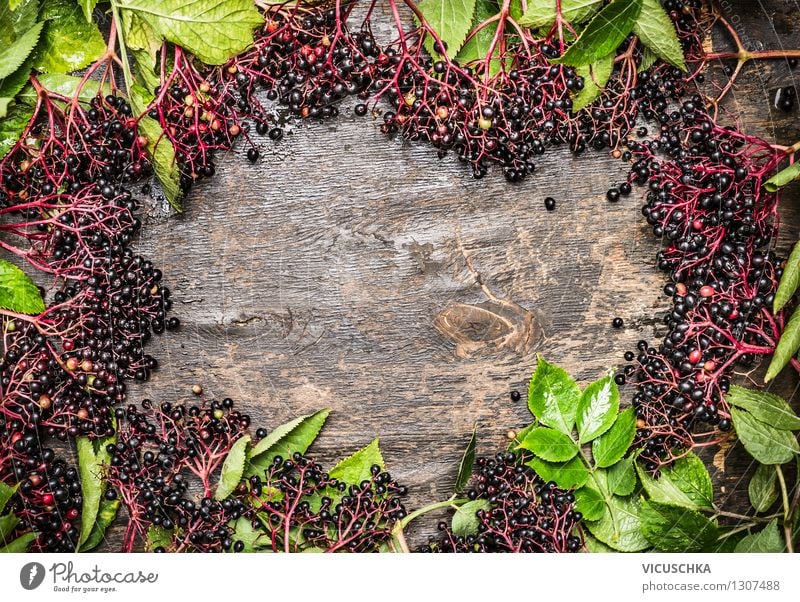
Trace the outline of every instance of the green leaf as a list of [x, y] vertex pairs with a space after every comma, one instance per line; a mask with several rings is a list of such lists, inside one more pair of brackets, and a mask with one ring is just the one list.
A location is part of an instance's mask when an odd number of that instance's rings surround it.
[[[456, 57], [463, 44], [472, 24], [476, 6], [476, 0], [421, 0], [416, 4], [430, 28], [434, 30], [446, 47], [448, 57]], [[434, 51], [434, 38], [428, 34], [425, 44], [429, 53], [433, 56], [439, 54]]]
[[253, 42], [253, 30], [264, 23], [264, 19], [251, 0], [120, 0], [119, 4], [122, 9], [135, 14], [149, 24], [156, 32], [169, 41], [184, 48], [196, 56], [204, 63], [216, 65], [225, 63], [228, 59], [249, 47]]
[[571, 459], [577, 454], [579, 449], [577, 444], [568, 436], [558, 431], [545, 427], [540, 427], [531, 431], [520, 445], [524, 449], [531, 451], [537, 456], [549, 462], [563, 462]]
[[[111, 86], [107, 83], [103, 84], [101, 89], [101, 83], [94, 80], [88, 80], [82, 83], [83, 78], [60, 73], [46, 73], [37, 75], [37, 79], [42, 86], [49, 91], [68, 98], [72, 98], [76, 96], [79, 101], [88, 102], [100, 94], [105, 95], [111, 94]], [[34, 104], [38, 95], [32, 86], [28, 86], [17, 96], [20, 100]]]
[[710, 476], [701, 460], [691, 453], [690, 455], [676, 461], [673, 466], [663, 470], [658, 479], [654, 479], [640, 465], [636, 465], [637, 472], [644, 488], [651, 500], [656, 502], [675, 505], [690, 509], [711, 508], [713, 504], [713, 490]]
[[14, 540], [10, 543], [3, 547], [0, 547], [0, 553], [22, 553], [27, 552], [31, 544], [36, 538], [38, 534], [31, 532], [23, 535]]
[[579, 434], [579, 440], [581, 444], [591, 441], [606, 432], [615, 422], [619, 408], [619, 390], [611, 374], [601, 379], [590, 384], [584, 391], [578, 404], [576, 420]]
[[592, 453], [596, 465], [600, 467], [609, 467], [620, 461], [630, 447], [636, 434], [636, 418], [633, 408], [628, 408], [619, 414], [610, 429], [592, 442]]
[[714, 544], [718, 537], [718, 527], [715, 521], [711, 521], [699, 512], [679, 506], [653, 501], [644, 501], [641, 507], [641, 530], [646, 539], [660, 552], [698, 552]]
[[528, 401], [530, 410], [539, 421], [558, 430], [567, 435], [571, 434], [574, 425], [579, 402], [581, 397], [580, 389], [574, 380], [562, 369], [548, 363], [539, 356], [536, 370], [531, 379], [529, 386]]
[[531, 467], [545, 482], [551, 481], [556, 483], [559, 488], [566, 489], [574, 489], [583, 486], [587, 481], [589, 477], [589, 470], [577, 456], [567, 462], [559, 463], [548, 462], [540, 458], [536, 457], [527, 462], [527, 466]]
[[8, 112], [9, 107], [12, 102], [18, 100], [18, 95], [28, 82], [32, 67], [32, 61], [29, 59], [13, 73], [0, 81], [0, 119], [5, 118]]
[[120, 499], [111, 500], [103, 499], [101, 501], [94, 525], [91, 532], [84, 542], [80, 547], [81, 552], [91, 551], [102, 543], [107, 528], [113, 523], [116, 518], [120, 504]]
[[270, 545], [268, 537], [264, 531], [259, 529], [253, 528], [251, 521], [244, 517], [239, 517], [233, 525], [234, 531], [232, 538], [234, 541], [241, 541], [244, 545], [243, 552], [248, 553], [256, 552], [260, 547], [267, 547]]
[[47, 22], [35, 53], [34, 66], [36, 71], [66, 73], [82, 69], [103, 55], [106, 50], [106, 44], [96, 24], [87, 22], [80, 7], [72, 0], [44, 0], [40, 17]]
[[725, 398], [729, 404], [748, 411], [755, 418], [779, 430], [800, 430], [800, 419], [784, 399], [772, 393], [750, 389], [733, 385]]
[[0, 79], [6, 78], [22, 66], [35, 47], [44, 24], [40, 22], [36, 24], [12, 44], [4, 49], [0, 49]]
[[621, 496], [625, 496], [630, 494], [634, 491], [636, 484], [636, 475], [633, 457], [631, 456], [620, 461], [608, 468], [607, 473], [607, 482], [610, 493]]
[[662, 6], [660, 0], [643, 0], [641, 11], [633, 27], [633, 31], [646, 47], [650, 49], [660, 58], [684, 71], [687, 70], [684, 59], [683, 52], [673, 21]]
[[782, 553], [786, 551], [786, 544], [778, 528], [777, 519], [773, 519], [770, 523], [759, 532], [745, 536], [737, 545], [735, 549], [735, 553]]
[[636, 498], [612, 496], [607, 501], [602, 519], [595, 521], [585, 521], [585, 525], [598, 540], [616, 550], [624, 552], [636, 552], [641, 551], [649, 547], [649, 543], [641, 532], [641, 523], [639, 518], [641, 502]]
[[7, 4], [9, 11], [0, 10], [0, 44], [7, 47], [37, 24], [39, 12], [39, 0], [11, 0]]
[[775, 313], [781, 310], [792, 298], [800, 285], [800, 244], [795, 244], [793, 249], [785, 265], [774, 300], [773, 309]]
[[0, 259], [0, 308], [23, 314], [39, 314], [45, 310], [45, 305], [39, 290], [26, 274], [15, 265], [7, 261]]
[[572, 112], [577, 113], [600, 97], [606, 85], [609, 80], [614, 68], [615, 53], [611, 53], [605, 57], [600, 59], [589, 65], [584, 65], [576, 68], [576, 73], [583, 78], [584, 86], [581, 90], [574, 94], [572, 100], [573, 101]]
[[78, 0], [79, 4], [83, 11], [85, 18], [88, 23], [93, 21], [92, 14], [94, 9], [97, 4], [98, 0]]
[[[556, 21], [556, 0], [529, 0], [524, 14], [521, 18], [517, 19], [520, 25], [534, 29], [545, 27], [550, 28]], [[573, 25], [583, 23], [596, 13], [603, 4], [603, 0], [561, 0], [561, 11], [562, 17]]]
[[476, 512], [481, 510], [486, 511], [490, 510], [491, 506], [488, 500], [482, 499], [476, 499], [459, 506], [453, 516], [451, 525], [453, 533], [457, 536], [464, 537], [478, 533], [480, 522]]
[[610, 4], [606, 5], [589, 23], [577, 39], [567, 50], [562, 57], [553, 60], [552, 62], [575, 66], [591, 64], [615, 51], [631, 32], [642, 8], [642, 0], [613, 0]]
[[329, 473], [330, 477], [349, 484], [357, 484], [362, 481], [371, 479], [371, 467], [376, 464], [383, 470], [385, 467], [384, 461], [379, 448], [379, 441], [376, 437], [370, 444], [338, 463]]
[[[499, 19], [480, 29], [465, 42], [455, 58], [464, 65], [477, 61], [483, 61], [488, 57], [490, 48], [499, 24]], [[471, 28], [472, 32], [480, 24], [499, 13], [499, 8], [496, 0], [477, 0], [474, 17]], [[489, 65], [489, 78], [501, 70], [501, 61], [499, 55], [499, 43], [494, 48]]]
[[800, 162], [796, 162], [785, 168], [764, 183], [764, 188], [769, 192], [775, 192], [779, 189], [800, 178]]
[[105, 489], [104, 472], [104, 466], [110, 462], [110, 457], [104, 446], [111, 441], [104, 440], [95, 447], [95, 443], [86, 436], [76, 438], [76, 445], [81, 486], [82, 503], [81, 516], [81, 530], [78, 544], [79, 548], [88, 538], [93, 530]]
[[6, 505], [11, 498], [16, 492], [19, 486], [19, 485], [10, 486], [5, 483], [0, 482], [0, 514], [4, 511]]
[[800, 306], [794, 310], [779, 340], [765, 377], [764, 382], [768, 382], [774, 378], [785, 367], [800, 348]]
[[583, 534], [584, 541], [584, 545], [588, 552], [593, 553], [615, 553], [615, 550], [598, 540], [587, 531], [586, 529]]
[[470, 480], [475, 460], [476, 448], [477, 422], [474, 426], [470, 439], [460, 462], [454, 489], [456, 493], [464, 489]]
[[646, 71], [652, 67], [657, 61], [658, 57], [651, 49], [646, 47], [643, 52], [641, 60], [637, 69], [637, 73], [642, 73]]
[[582, 513], [585, 520], [593, 521], [601, 519], [605, 512], [606, 503], [602, 494], [588, 484], [574, 491], [575, 499], [576, 509]]
[[168, 550], [171, 548], [174, 535], [174, 531], [155, 525], [151, 525], [147, 530], [145, 546], [147, 550], [151, 552], [160, 547]]
[[748, 494], [750, 502], [757, 513], [762, 513], [767, 511], [774, 503], [778, 499], [777, 476], [777, 471], [775, 465], [769, 465], [759, 464], [748, 485]]
[[28, 106], [15, 104], [7, 112], [6, 117], [0, 120], [0, 160], [13, 148], [26, 128], [33, 115], [33, 108]]
[[166, 198], [172, 207], [178, 212], [182, 211], [181, 202], [183, 191], [180, 184], [180, 171], [176, 160], [174, 147], [171, 141], [165, 136], [159, 123], [144, 113], [152, 98], [151, 94], [139, 84], [133, 83], [130, 93], [130, 99], [132, 107], [136, 113], [140, 115], [138, 126], [139, 133], [148, 139], [147, 148], [153, 165], [153, 169], [160, 183]]
[[0, 542], [3, 545], [7, 545], [9, 537], [20, 521], [18, 517], [11, 513], [1, 516], [0, 517]]
[[512, 19], [519, 23], [523, 16], [523, 13], [521, 0], [511, 0], [509, 8], [509, 13]]
[[268, 470], [276, 456], [287, 458], [296, 452], [305, 453], [317, 437], [325, 422], [330, 412], [328, 408], [312, 414], [299, 417], [275, 429], [266, 437], [257, 443], [249, 453], [248, 464], [245, 470], [245, 476], [257, 475], [262, 476]]
[[252, 437], [248, 435], [244, 435], [238, 439], [231, 447], [223, 463], [220, 475], [220, 479], [213, 497], [217, 500], [223, 500], [233, 493], [241, 480], [243, 476], [247, 454], [247, 449]]
[[747, 412], [731, 407], [731, 414], [736, 432], [742, 443], [751, 456], [763, 464], [781, 464], [791, 461], [796, 453], [800, 453], [796, 438], [790, 431], [780, 430], [759, 421]]

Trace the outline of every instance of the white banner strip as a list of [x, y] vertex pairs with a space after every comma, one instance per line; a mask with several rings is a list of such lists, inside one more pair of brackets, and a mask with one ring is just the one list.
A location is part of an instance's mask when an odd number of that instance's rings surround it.
[[265, 601], [339, 602], [414, 602], [419, 600], [468, 601], [528, 600], [557, 599], [574, 601], [598, 597], [615, 602], [642, 600], [694, 600], [705, 602], [745, 600], [768, 602], [800, 599], [800, 573], [796, 556], [788, 554], [664, 555], [657, 554], [425, 555], [226, 554], [222, 555], [180, 554], [0, 554], [0, 600], [14, 602], [68, 600], [131, 602], [174, 600], [186, 602], [239, 599]]

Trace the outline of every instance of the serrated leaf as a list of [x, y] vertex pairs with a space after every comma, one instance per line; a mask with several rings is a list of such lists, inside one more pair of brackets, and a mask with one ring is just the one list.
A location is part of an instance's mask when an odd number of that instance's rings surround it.
[[96, 5], [97, 5], [98, 0], [78, 0], [80, 6], [83, 11], [85, 18], [88, 23], [93, 21], [92, 14]]
[[480, 525], [480, 521], [476, 513], [481, 510], [486, 511], [490, 510], [491, 506], [487, 499], [477, 499], [468, 502], [458, 507], [455, 512], [452, 518], [451, 527], [453, 532], [456, 536], [465, 537], [476, 534]]
[[46, 23], [34, 56], [34, 66], [36, 71], [66, 73], [82, 69], [103, 55], [106, 50], [106, 44], [96, 24], [87, 22], [80, 7], [76, 3], [69, 0], [44, 0], [40, 16]]
[[29, 106], [21, 104], [14, 104], [8, 109], [5, 117], [0, 120], [0, 160], [14, 147], [25, 130], [33, 115], [33, 108]]
[[687, 70], [684, 59], [683, 52], [674, 23], [662, 6], [660, 0], [643, 0], [640, 13], [633, 27], [633, 31], [646, 47], [650, 49], [660, 58], [684, 71]]
[[660, 503], [667, 503], [681, 506], [685, 508], [695, 509], [698, 507], [670, 478], [664, 478], [663, 474], [657, 479], [653, 478], [649, 473], [638, 464], [636, 464], [636, 470], [643, 487], [650, 499]]
[[341, 461], [331, 470], [329, 474], [332, 479], [337, 479], [348, 484], [358, 484], [362, 481], [371, 479], [371, 467], [374, 465], [380, 466], [381, 470], [385, 469], [384, 461], [379, 448], [379, 439], [375, 438], [372, 442], [349, 457]]
[[0, 79], [6, 78], [22, 66], [35, 47], [44, 24], [40, 22], [36, 24], [9, 46], [0, 50]]
[[91, 532], [84, 543], [80, 547], [80, 552], [86, 552], [92, 550], [101, 544], [104, 539], [105, 533], [108, 527], [112, 524], [116, 517], [120, 506], [120, 499], [111, 500], [103, 499], [101, 501], [94, 525]]
[[764, 380], [765, 383], [773, 379], [785, 367], [800, 348], [800, 306], [794, 310], [778, 342]]
[[736, 546], [735, 553], [782, 553], [786, 551], [786, 544], [778, 528], [777, 519], [773, 519], [770, 523], [759, 532], [745, 536]]
[[620, 461], [630, 447], [636, 434], [636, 418], [633, 408], [628, 408], [619, 414], [610, 429], [592, 442], [592, 453], [596, 465], [603, 468], [611, 466]]
[[552, 62], [575, 66], [591, 64], [617, 50], [619, 46], [631, 32], [642, 8], [642, 0], [614, 0], [600, 10], [581, 33], [577, 40], [568, 48], [564, 55]]
[[10, 104], [16, 100], [19, 100], [18, 95], [28, 82], [32, 67], [32, 61], [29, 59], [13, 73], [0, 81], [0, 119], [5, 118], [8, 112]]
[[774, 503], [778, 499], [777, 476], [777, 471], [775, 465], [769, 465], [759, 464], [756, 469], [748, 485], [748, 496], [751, 504], [757, 513], [762, 513], [767, 511]]
[[800, 244], [796, 244], [786, 262], [775, 296], [773, 307], [775, 313], [781, 310], [792, 298], [800, 285]]
[[587, 481], [590, 474], [588, 469], [578, 456], [566, 462], [560, 463], [556, 463], [548, 462], [536, 457], [525, 463], [531, 468], [546, 482], [555, 482], [558, 487], [564, 489], [572, 489], [582, 487]]
[[0, 482], [0, 514], [4, 512], [6, 505], [16, 492], [19, 486], [19, 485], [10, 486], [5, 483]]
[[533, 375], [529, 384], [528, 401], [530, 411], [541, 423], [556, 429], [569, 436], [575, 424], [575, 419], [581, 395], [580, 389], [575, 381], [562, 369], [547, 362], [539, 356], [536, 370]]
[[462, 491], [469, 481], [471, 477], [475, 460], [476, 450], [477, 422], [473, 428], [471, 436], [460, 462], [454, 489], [456, 493]]
[[[125, 33], [128, 48], [133, 52], [138, 52], [137, 64], [141, 64], [149, 71], [152, 71], [156, 63], [157, 53], [161, 50], [163, 41], [161, 35], [155, 31], [151, 25], [146, 21], [138, 16], [136, 12], [123, 12], [123, 26]], [[147, 64], [142, 64], [145, 56], [148, 57]]]
[[603, 378], [590, 384], [584, 391], [578, 404], [576, 420], [579, 436], [579, 440], [581, 444], [591, 441], [606, 432], [612, 425], [616, 419], [619, 408], [619, 389], [610, 374]]
[[640, 503], [638, 499], [626, 497], [612, 496], [605, 505], [603, 517], [597, 521], [585, 521], [585, 525], [594, 536], [603, 543], [618, 551], [627, 552], [637, 552], [646, 549], [650, 545], [641, 532], [640, 509]]
[[718, 537], [718, 525], [698, 512], [679, 506], [650, 501], [644, 501], [641, 506], [641, 531], [645, 538], [660, 552], [699, 552], [714, 544]]
[[105, 491], [104, 466], [110, 463], [110, 457], [104, 446], [110, 444], [116, 437], [106, 438], [96, 444], [86, 436], [76, 437], [76, 446], [81, 487], [82, 504], [81, 511], [81, 528], [78, 546], [80, 547], [89, 537], [95, 525], [101, 502]]
[[519, 23], [523, 16], [523, 11], [522, 4], [521, 0], [511, 0], [509, 7], [509, 13], [512, 19]]
[[153, 30], [169, 41], [186, 49], [205, 63], [216, 65], [225, 63], [228, 59], [249, 47], [253, 42], [253, 30], [264, 23], [264, 18], [251, 0], [122, 0], [118, 3], [123, 10], [134, 13], [149, 24]]
[[[478, 61], [483, 61], [487, 58], [500, 21], [496, 20], [480, 29], [465, 41], [456, 58], [460, 63], [465, 65]], [[471, 30], [475, 32], [475, 27], [499, 13], [499, 8], [496, 0], [477, 0]], [[500, 71], [502, 66], [499, 54], [500, 44], [496, 44], [488, 64], [489, 78]]]
[[243, 476], [247, 454], [247, 449], [252, 438], [248, 435], [244, 435], [234, 442], [225, 459], [221, 468], [220, 479], [213, 497], [217, 500], [223, 500], [233, 493], [241, 480]]
[[19, 313], [32, 315], [42, 313], [45, 309], [45, 305], [39, 290], [26, 274], [15, 265], [7, 261], [0, 259], [0, 308]]
[[800, 419], [784, 399], [769, 392], [750, 389], [733, 385], [725, 398], [729, 404], [748, 411], [755, 418], [777, 429], [784, 430], [800, 430]]
[[317, 437], [325, 422], [330, 412], [328, 408], [312, 414], [299, 417], [277, 428], [253, 447], [249, 454], [248, 463], [245, 470], [245, 476], [257, 475], [262, 476], [271, 465], [276, 456], [288, 457], [295, 452], [305, 453]]
[[613, 53], [605, 57], [596, 61], [590, 65], [586, 65], [576, 68], [576, 73], [583, 78], [584, 86], [581, 90], [574, 94], [572, 100], [573, 101], [572, 112], [576, 113], [592, 103], [600, 97], [614, 69], [614, 64], [615, 54]]
[[620, 496], [626, 496], [632, 493], [636, 486], [636, 474], [633, 457], [629, 457], [621, 460], [607, 469], [607, 482], [610, 493]]
[[[472, 24], [476, 6], [476, 0], [420, 0], [416, 5], [424, 17], [426, 22], [446, 46], [448, 56], [453, 57], [457, 55], [463, 44]], [[426, 48], [432, 56], [438, 55], [434, 49], [435, 40], [432, 36], [428, 35], [425, 42]]]
[[639, 64], [637, 68], [637, 73], [642, 73], [646, 71], [652, 67], [656, 62], [658, 60], [658, 56], [654, 52], [648, 48], [645, 48], [642, 54], [642, 57]]
[[5, 545], [10, 543], [9, 538], [13, 531], [21, 521], [16, 515], [10, 513], [0, 517], [0, 544]]
[[544, 427], [540, 427], [531, 431], [520, 444], [521, 448], [526, 449], [532, 452], [538, 457], [550, 462], [565, 462], [575, 457], [579, 450], [578, 445], [568, 436], [560, 432], [550, 428]]
[[39, 12], [39, 0], [14, 0], [8, 3], [9, 12], [0, 10], [0, 42], [4, 45], [10, 45], [14, 40], [23, 35], [37, 23]]
[[763, 186], [769, 192], [775, 192], [779, 189], [800, 178], [800, 162], [796, 162], [785, 168], [766, 181]]
[[130, 95], [130, 100], [133, 110], [140, 115], [138, 126], [139, 133], [148, 139], [147, 148], [156, 176], [169, 203], [178, 212], [182, 211], [181, 200], [183, 196], [183, 191], [180, 184], [180, 171], [176, 160], [174, 147], [172, 143], [165, 135], [159, 123], [147, 115], [145, 112], [152, 98], [151, 94], [139, 84], [134, 83], [131, 88]]
[[[518, 19], [519, 24], [525, 27], [536, 29], [544, 27], [550, 28], [556, 21], [556, 0], [528, 0], [526, 10], [523, 16]], [[561, 0], [561, 11], [562, 17], [573, 25], [583, 23], [598, 11], [603, 4], [603, 0]]]
[[605, 512], [606, 503], [603, 495], [588, 484], [574, 491], [576, 509], [582, 513], [585, 520], [593, 521], [601, 519]]
[[5, 546], [0, 548], [0, 553], [22, 553], [27, 552], [31, 544], [36, 538], [38, 534], [32, 532], [22, 535]]
[[792, 460], [796, 453], [800, 453], [797, 440], [791, 431], [776, 429], [758, 420], [747, 412], [731, 407], [731, 413], [733, 424], [739, 439], [751, 456], [763, 464], [783, 464]]

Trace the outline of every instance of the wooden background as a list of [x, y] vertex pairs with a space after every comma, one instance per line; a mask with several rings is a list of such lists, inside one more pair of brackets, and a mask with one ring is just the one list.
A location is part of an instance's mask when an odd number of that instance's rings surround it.
[[[229, 396], [253, 416], [253, 424], [272, 428], [300, 414], [328, 406], [334, 410], [313, 452], [332, 463], [379, 436], [389, 470], [410, 487], [409, 508], [449, 497], [459, 459], [475, 420], [480, 423], [479, 453], [493, 453], [506, 444], [506, 432], [531, 420], [525, 402], [511, 403], [509, 391], [524, 390], [538, 353], [572, 373], [584, 384], [622, 361], [622, 354], [640, 339], [659, 340], [663, 331], [660, 318], [669, 301], [660, 293], [666, 279], [655, 267], [657, 244], [641, 215], [639, 193], [612, 205], [605, 200], [605, 191], [624, 177], [625, 165], [608, 154], [594, 152], [575, 160], [566, 149], [552, 149], [540, 160], [536, 174], [520, 185], [508, 185], [497, 170], [479, 182], [453, 156], [439, 162], [430, 147], [387, 140], [378, 130], [378, 123], [343, 110], [341, 118], [328, 123], [302, 123], [278, 144], [259, 138], [263, 159], [253, 167], [238, 153], [218, 158], [218, 176], [197, 186], [187, 198], [184, 215], [171, 215], [158, 203], [149, 211], [137, 249], [163, 269], [183, 329], [151, 344], [162, 367], [147, 385], [131, 385], [131, 399], [189, 400], [191, 385], [201, 383], [209, 397]], [[785, 145], [800, 137], [796, 113], [779, 113], [770, 106], [775, 87], [796, 82], [784, 61], [748, 65], [728, 104], [745, 131]], [[795, 1], [731, 2], [727, 13], [753, 48], [800, 47], [800, 18]], [[748, 459], [739, 449], [709, 450], [722, 495], [732, 495], [728, 509], [745, 507]], [[783, 204], [782, 251], [798, 235], [797, 193], [791, 190]], [[432, 517], [412, 530], [412, 543], [424, 542], [437, 519]], [[547, 195], [557, 199], [557, 211], [546, 212], [542, 202]], [[780, 390], [791, 396], [795, 384], [787, 378]], [[624, 330], [610, 328], [615, 316], [625, 319]], [[108, 550], [119, 549], [113, 531]]]

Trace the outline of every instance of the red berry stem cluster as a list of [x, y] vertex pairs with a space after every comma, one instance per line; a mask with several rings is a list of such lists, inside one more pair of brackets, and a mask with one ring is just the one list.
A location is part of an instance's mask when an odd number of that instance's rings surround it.
[[489, 508], [476, 511], [479, 524], [477, 533], [465, 536], [455, 534], [446, 522], [439, 523], [440, 536], [431, 540], [420, 552], [506, 552], [510, 553], [555, 552], [577, 552], [583, 550], [583, 538], [579, 525], [584, 516], [575, 509], [575, 498], [572, 493], [560, 490], [552, 483], [545, 483], [524, 463], [524, 459], [513, 453], [501, 453], [492, 458], [477, 458], [470, 487], [467, 494], [470, 500], [486, 500]]
[[767, 193], [762, 186], [784, 156], [763, 140], [717, 124], [697, 96], [687, 101], [661, 126], [659, 138], [648, 143], [629, 143], [634, 160], [630, 180], [647, 187], [647, 202], [642, 211], [656, 236], [666, 242], [658, 255], [658, 267], [671, 275], [664, 292], [672, 298], [672, 310], [663, 318], [668, 330], [658, 349], [641, 341], [637, 355], [629, 351], [625, 359], [637, 361], [625, 370], [638, 386], [633, 400], [640, 421], [636, 445], [644, 448], [641, 456], [652, 471], [699, 442], [694, 426], [703, 423], [706, 429], [730, 430], [731, 420], [724, 397], [729, 388], [731, 369], [738, 364], [749, 368], [757, 357], [772, 354], [784, 325], [784, 314], [773, 315], [771, 308], [782, 271], [777, 255], [769, 248], [777, 230], [777, 194]]
[[[129, 246], [141, 225], [130, 186], [151, 171], [145, 152], [147, 141], [138, 132], [138, 119], [115, 85], [113, 74], [114, 56], [112, 50], [90, 68], [72, 95], [66, 96], [44, 89], [34, 77], [30, 78], [36, 97], [32, 118], [20, 139], [0, 161], [0, 247], [25, 261], [48, 282], [48, 308], [34, 317], [0, 309], [2, 356], [0, 367], [0, 435], [3, 453], [0, 459], [0, 480], [21, 485], [13, 504], [22, 520], [17, 531], [33, 530], [40, 534], [32, 549], [44, 551], [73, 551], [77, 543], [76, 526], [82, 500], [77, 471], [57, 458], [44, 442], [53, 437], [64, 440], [81, 435], [97, 438], [113, 434], [113, 406], [124, 399], [128, 379], [146, 380], [158, 362], [144, 350], [150, 336], [178, 326], [178, 320], [167, 315], [171, 307], [168, 290], [161, 285], [162, 273], [148, 261], [134, 254]], [[108, 93], [81, 100], [95, 88]]]

